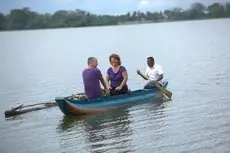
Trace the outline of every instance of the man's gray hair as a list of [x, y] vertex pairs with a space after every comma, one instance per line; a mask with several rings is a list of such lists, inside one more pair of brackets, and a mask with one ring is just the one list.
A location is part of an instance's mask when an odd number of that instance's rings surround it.
[[94, 57], [89, 57], [87, 63], [88, 61], [88, 66], [90, 64], [95, 60], [97, 59]]

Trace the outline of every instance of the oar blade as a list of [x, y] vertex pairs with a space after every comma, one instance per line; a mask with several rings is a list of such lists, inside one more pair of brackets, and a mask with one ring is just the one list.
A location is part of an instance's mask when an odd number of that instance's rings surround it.
[[163, 87], [158, 84], [155, 86], [157, 86], [159, 90], [163, 93], [164, 93], [170, 100], [172, 96], [172, 92], [169, 91]]

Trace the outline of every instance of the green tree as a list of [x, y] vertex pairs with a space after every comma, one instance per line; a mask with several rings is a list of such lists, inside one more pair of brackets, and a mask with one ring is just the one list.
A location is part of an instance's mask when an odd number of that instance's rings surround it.
[[137, 12], [135, 10], [132, 14], [131, 19], [132, 21], [136, 21], [137, 19]]
[[146, 20], [152, 20], [152, 13], [148, 11], [146, 13]]
[[206, 7], [201, 3], [195, 3], [193, 4], [192, 4], [190, 9], [186, 12], [186, 17], [189, 19], [200, 19], [205, 18], [205, 13]]
[[169, 10], [165, 10], [164, 13], [166, 19], [173, 19], [173, 11]]
[[39, 29], [50, 28], [51, 26], [50, 27], [51, 15], [49, 14], [36, 14], [33, 19], [32, 18], [28, 24], [29, 29]]
[[225, 11], [224, 6], [219, 3], [215, 3], [209, 6], [208, 7], [209, 16], [212, 18], [217, 18], [226, 16], [225, 15]]
[[86, 11], [78, 9], [71, 11], [61, 10], [56, 12], [52, 14], [44, 14], [38, 13], [33, 11], [28, 8], [18, 9], [13, 9], [10, 13], [5, 15], [0, 12], [0, 30], [10, 30], [33, 29], [55, 28], [66, 27], [75, 27], [90, 26], [111, 25], [115, 25], [119, 23], [123, 23], [129, 21], [142, 21], [149, 20], [157, 22], [165, 21], [170, 20], [189, 20], [211, 18], [230, 17], [230, 3], [227, 3], [224, 5], [220, 3], [215, 3], [207, 7], [200, 3], [193, 3], [190, 8], [186, 10], [182, 10], [181, 8], [175, 8], [171, 10], [166, 10], [163, 12], [152, 12], [148, 11], [146, 12], [135, 11], [131, 13], [129, 12], [125, 14], [119, 15], [102, 15], [92, 14]]
[[130, 21], [131, 19], [131, 13], [129, 11], [126, 15], [127, 19], [127, 21]]
[[140, 12], [139, 17], [140, 15], [140, 19], [141, 21], [146, 20], [146, 14], [142, 12]]
[[6, 19], [5, 15], [2, 13], [0, 13], [0, 30], [1, 30], [5, 29], [5, 25], [7, 20]]
[[52, 28], [65, 27], [66, 27], [66, 23], [67, 25], [66, 21], [67, 21], [69, 16], [69, 12], [64, 10], [58, 10], [60, 11], [56, 11], [51, 17], [51, 21], [50, 25]]
[[164, 15], [162, 11], [160, 11], [159, 15], [159, 19], [162, 20], [164, 19]]
[[160, 19], [160, 14], [158, 12], [154, 12], [152, 15], [153, 20], [154, 22], [158, 22]]
[[230, 17], [230, 3], [226, 3], [225, 6], [225, 15], [226, 17]]
[[8, 21], [7, 25], [7, 29], [19, 30], [22, 29], [29, 29], [28, 25], [30, 22], [35, 16], [36, 15], [35, 12], [30, 11], [30, 9], [28, 8], [24, 8], [22, 9], [17, 9], [11, 10]]
[[172, 11], [172, 15], [174, 19], [180, 20], [184, 19], [183, 14], [183, 9], [181, 8], [174, 8]]

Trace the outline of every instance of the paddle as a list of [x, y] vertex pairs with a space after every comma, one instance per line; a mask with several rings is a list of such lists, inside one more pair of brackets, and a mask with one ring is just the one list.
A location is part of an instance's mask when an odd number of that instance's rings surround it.
[[[155, 86], [163, 93], [164, 93], [170, 100], [172, 96], [172, 92], [168, 91], [167, 89], [163, 87], [158, 83], [156, 83]], [[140, 72], [138, 74], [143, 78], [146, 80], [149, 80], [147, 77]]]
[[170, 100], [172, 96], [172, 92], [168, 91], [167, 89], [163, 87], [158, 83], [155, 84], [158, 89], [163, 93], [164, 93]]

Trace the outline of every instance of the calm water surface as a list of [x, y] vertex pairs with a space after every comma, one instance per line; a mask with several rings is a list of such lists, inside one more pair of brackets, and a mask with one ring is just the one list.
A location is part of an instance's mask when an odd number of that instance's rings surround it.
[[[218, 20], [195, 21], [138, 25], [66, 29], [11, 32], [4, 32], [0, 33], [0, 136], [0, 152], [6, 153], [47, 152], [127, 152], [230, 152], [230, 72], [230, 34], [230, 19]], [[94, 116], [68, 117], [64, 116], [57, 107], [30, 113], [11, 118], [5, 118], [3, 114], [5, 110], [22, 103], [31, 104], [51, 100], [58, 96], [64, 96], [83, 91], [81, 72], [86, 66], [87, 56], [97, 56], [99, 61], [99, 67], [104, 75], [109, 65], [108, 56], [112, 53], [118, 53], [122, 58], [122, 64], [127, 68], [129, 75], [129, 87], [133, 90], [141, 88], [146, 82], [136, 75], [136, 69], [146, 70], [146, 57], [154, 56], [158, 64], [163, 66], [165, 73], [165, 77], [169, 82], [168, 89], [173, 92], [173, 101], [161, 103], [146, 103], [122, 108]]]

